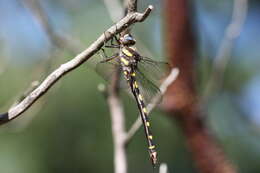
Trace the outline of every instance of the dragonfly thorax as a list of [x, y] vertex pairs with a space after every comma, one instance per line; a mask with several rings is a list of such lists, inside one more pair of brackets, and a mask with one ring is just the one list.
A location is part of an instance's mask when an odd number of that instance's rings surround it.
[[124, 66], [129, 66], [136, 67], [140, 57], [136, 53], [133, 48], [125, 46], [123, 47], [122, 47], [119, 55], [120, 57], [121, 64]]

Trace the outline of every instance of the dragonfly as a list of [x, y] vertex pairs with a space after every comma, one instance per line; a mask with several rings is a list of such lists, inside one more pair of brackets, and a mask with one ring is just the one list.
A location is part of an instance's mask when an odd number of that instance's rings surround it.
[[[151, 101], [155, 96], [161, 96], [161, 92], [158, 86], [161, 80], [166, 76], [169, 69], [169, 64], [165, 62], [156, 61], [147, 57], [142, 56], [137, 50], [135, 46], [136, 41], [131, 34], [124, 34], [118, 38], [114, 37], [117, 43], [118, 44], [114, 44], [111, 40], [111, 45], [105, 45], [105, 47], [112, 48], [116, 48], [120, 50], [110, 57], [106, 56], [103, 56], [103, 60], [98, 63], [96, 67], [97, 72], [107, 80], [111, 80], [113, 73], [120, 73], [120, 78], [125, 78], [121, 80], [127, 85], [135, 99], [138, 108], [140, 113], [148, 146], [148, 150], [151, 162], [154, 167], [158, 163], [157, 155], [156, 146], [154, 142], [152, 133], [150, 128], [151, 124], [149, 120], [147, 108], [146, 107]], [[104, 49], [103, 52], [105, 54]]]

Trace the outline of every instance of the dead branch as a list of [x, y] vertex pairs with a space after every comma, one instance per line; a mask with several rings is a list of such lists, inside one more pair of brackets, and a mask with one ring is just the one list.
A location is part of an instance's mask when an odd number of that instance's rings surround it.
[[[23, 5], [30, 10], [36, 22], [38, 22], [45, 32], [51, 43], [52, 43], [53, 47], [63, 50], [64, 48], [74, 55], [85, 47], [83, 45], [79, 40], [75, 40], [75, 38], [71, 38], [67, 35], [66, 34], [60, 35], [57, 34], [54, 29], [50, 22], [50, 20], [45, 10], [43, 9], [39, 0], [23, 0]], [[16, 96], [17, 98], [12, 107], [16, 105], [20, 102], [29, 94], [40, 84], [38, 80], [34, 80], [31, 84], [23, 93]], [[52, 65], [54, 61], [54, 59], [49, 57], [51, 57], [52, 56], [48, 56], [48, 58], [45, 63], [41, 63], [36, 67], [34, 71], [39, 71], [37, 70], [42, 69], [42, 73], [41, 76], [45, 76], [45, 75], [49, 74]], [[23, 120], [23, 122], [18, 122], [23, 124], [24, 124], [24, 125], [20, 127], [24, 127], [25, 124], [28, 124], [29, 120], [31, 121], [33, 116], [30, 116], [32, 117]], [[15, 124], [15, 128], [16, 127], [20, 125]], [[43, 106], [38, 106], [39, 109]], [[40, 111], [38, 110], [33, 112], [36, 113], [34, 112]]]
[[112, 82], [109, 88], [108, 93], [108, 102], [110, 111], [111, 119], [112, 134], [113, 138], [114, 148], [114, 165], [115, 173], [127, 173], [127, 164], [126, 149], [124, 144], [126, 136], [125, 127], [125, 115], [123, 110], [123, 106], [121, 100], [119, 96], [118, 86], [119, 78], [119, 73], [115, 73], [113, 77]]
[[145, 11], [144, 13], [136, 13], [138, 12], [131, 14], [128, 15], [122, 19], [117, 23], [108, 29], [105, 33], [106, 35], [103, 34], [95, 41], [85, 50], [79, 54], [74, 58], [66, 63], [63, 64], [49, 75], [36, 89], [27, 96], [24, 100], [14, 107], [10, 108], [7, 113], [1, 114], [0, 115], [0, 124], [6, 123], [7, 122], [17, 117], [25, 111], [37, 100], [49, 90], [60, 78], [81, 65], [97, 52], [100, 50], [104, 43], [111, 39], [114, 35], [119, 33], [134, 23], [144, 21], [148, 15], [149, 15], [153, 8], [152, 6], [149, 6]]
[[[108, 97], [108, 102], [110, 110], [111, 119], [112, 133], [114, 144], [114, 165], [115, 173], [127, 173], [127, 160], [125, 142], [126, 137], [125, 124], [125, 115], [123, 110], [123, 106], [121, 102], [121, 100], [119, 96], [119, 68], [118, 71], [113, 76], [111, 84], [109, 88]], [[123, 32], [125, 34], [130, 32], [130, 29], [126, 28]], [[131, 7], [131, 6], [128, 6], [128, 12]], [[130, 16], [130, 13], [126, 14]]]

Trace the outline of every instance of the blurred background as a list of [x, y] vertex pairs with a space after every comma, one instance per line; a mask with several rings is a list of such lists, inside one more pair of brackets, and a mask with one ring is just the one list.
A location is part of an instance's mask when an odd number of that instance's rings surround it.
[[[27, 111], [20, 117], [0, 128], [0, 162], [1, 172], [16, 173], [23, 173], [94, 172], [113, 172], [113, 148], [109, 110], [103, 94], [98, 91], [97, 86], [105, 81], [97, 75], [91, 63], [86, 63], [64, 77]], [[0, 112], [6, 112], [12, 104], [17, 101], [30, 86], [32, 81], [37, 80], [41, 81], [51, 72], [61, 64], [71, 59], [87, 47], [101, 34], [114, 23], [110, 16], [109, 9], [103, 0], [39, 0], [43, 12], [47, 17], [46, 21], [39, 18], [38, 11], [25, 0], [0, 0]], [[248, 4], [245, 21], [241, 23], [241, 31], [230, 47], [229, 58], [223, 77], [223, 82], [219, 90], [213, 94], [208, 93], [207, 105], [203, 108], [207, 111], [206, 123], [211, 132], [218, 140], [227, 156], [238, 168], [239, 172], [248, 173], [255, 173], [260, 172], [260, 70], [260, 28], [260, 3], [256, 0], [250, 0]], [[191, 3], [193, 32], [196, 38], [197, 54], [196, 66], [198, 91], [204, 97], [209, 80], [209, 74], [214, 58], [218, 55], [232, 17], [234, 1], [230, 0], [198, 0]], [[167, 163], [170, 172], [178, 172], [193, 173], [197, 172], [185, 143], [183, 135], [177, 123], [172, 123], [161, 110], [154, 110], [151, 120], [153, 131], [158, 148], [160, 162]], [[163, 22], [164, 12], [161, 0], [139, 0], [138, 9], [142, 12], [150, 3], [156, 8], [143, 24], [135, 24], [132, 31], [143, 54], [157, 60], [166, 59]], [[143, 130], [139, 131], [127, 148], [129, 172], [151, 172], [152, 168], [148, 157]], [[126, 95], [122, 93], [126, 115], [126, 125], [128, 129], [138, 116], [138, 112], [135, 102]], [[69, 39], [71, 50], [62, 45], [65, 37]], [[51, 34], [58, 35], [56, 39], [50, 38]], [[46, 29], [48, 25], [52, 27]]]

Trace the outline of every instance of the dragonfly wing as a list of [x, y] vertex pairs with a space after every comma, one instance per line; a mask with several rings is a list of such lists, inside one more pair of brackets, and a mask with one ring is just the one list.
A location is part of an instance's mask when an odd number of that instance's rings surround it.
[[136, 72], [136, 80], [139, 87], [140, 92], [144, 99], [144, 101], [146, 105], [150, 103], [151, 102], [153, 98], [158, 96], [161, 97], [161, 92], [159, 88], [151, 81], [143, 74], [145, 73], [143, 73], [137, 69]]
[[113, 77], [115, 73], [120, 73], [119, 77], [120, 79], [119, 87], [123, 89], [128, 89], [129, 87], [126, 81], [123, 76], [122, 69], [121, 65], [120, 64], [117, 59], [118, 58], [114, 58], [109, 61], [106, 62], [104, 59], [97, 63], [96, 68], [97, 73], [106, 80], [106, 81], [111, 82], [112, 78]]
[[[144, 57], [143, 56], [141, 60], [138, 64], [138, 68], [135, 70], [137, 83], [139, 85], [140, 93], [143, 95], [145, 104], [149, 104], [155, 96], [157, 96], [161, 97], [161, 93], [159, 88], [158, 87], [160, 80], [162, 80], [167, 74], [167, 70], [169, 69], [169, 65], [167, 63], [163, 62], [158, 62], [148, 58]], [[121, 80], [120, 81], [120, 88], [124, 88], [124, 89], [128, 88], [127, 90], [129, 91], [129, 87], [126, 81], [123, 76], [122, 69], [122, 68], [117, 58], [115, 58], [108, 61], [107, 62], [103, 60], [99, 62], [96, 66], [96, 70], [98, 74], [102, 76], [105, 80], [110, 81], [111, 81], [111, 78], [114, 74], [119, 72]]]
[[105, 80], [110, 81], [112, 76], [117, 72], [120, 71], [121, 67], [118, 61], [117, 62], [117, 58], [114, 58], [110, 60], [103, 58], [97, 63], [96, 68], [96, 72], [105, 79]]
[[147, 57], [141, 57], [141, 61], [139, 62], [138, 63], [138, 68], [148, 80], [152, 81], [155, 85], [159, 85], [165, 77], [167, 77], [168, 74], [170, 70], [170, 67], [168, 63], [159, 61], [155, 61]]

